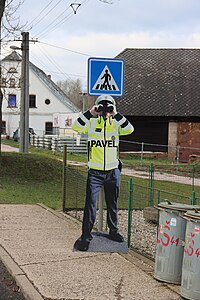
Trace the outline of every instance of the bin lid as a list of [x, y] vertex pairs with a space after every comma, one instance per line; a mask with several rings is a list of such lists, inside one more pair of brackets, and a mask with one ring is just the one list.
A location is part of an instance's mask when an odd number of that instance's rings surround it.
[[191, 211], [187, 211], [184, 215], [185, 216], [191, 218], [191, 219], [200, 220], [200, 209], [199, 211], [197, 210], [189, 210]]
[[158, 208], [172, 209], [174, 210], [188, 212], [186, 211], [195, 210], [199, 210], [200, 212], [200, 206], [194, 205], [192, 205], [180, 203], [171, 202], [167, 200], [166, 202], [162, 202], [158, 204]]

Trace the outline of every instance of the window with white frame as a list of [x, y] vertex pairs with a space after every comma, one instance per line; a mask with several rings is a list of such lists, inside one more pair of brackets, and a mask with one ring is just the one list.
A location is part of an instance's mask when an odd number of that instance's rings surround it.
[[8, 107], [16, 107], [16, 95], [14, 94], [9, 94], [8, 97]]

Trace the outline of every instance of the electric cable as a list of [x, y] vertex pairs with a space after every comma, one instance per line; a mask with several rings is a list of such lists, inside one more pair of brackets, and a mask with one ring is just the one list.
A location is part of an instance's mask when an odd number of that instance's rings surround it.
[[56, 76], [59, 76], [61, 81], [63, 80], [63, 75], [65, 75], [65, 77], [69, 77], [73, 76], [71, 77], [77, 77], [75, 78], [80, 77], [78, 78], [83, 77], [85, 79], [86, 79], [86, 75], [77, 74], [73, 74], [59, 71], [58, 72], [50, 70], [48, 70], [49, 68], [50, 67], [45, 64], [44, 65], [44, 61], [40, 59], [34, 54], [33, 56], [33, 54], [31, 55], [37, 63], [43, 67], [43, 71], [45, 71], [45, 73], [50, 74], [56, 74]]
[[40, 48], [42, 47], [38, 47], [45, 57], [49, 60], [51, 64], [53, 64], [56, 69], [61, 73], [64, 73], [65, 74], [65, 78], [68, 80], [70, 80], [74, 82], [75, 82], [70, 76], [66, 76], [66, 74], [58, 65], [52, 58], [51, 59], [47, 53], [45, 53], [45, 51]]
[[70, 12], [69, 14], [59, 21], [54, 25], [53, 24], [58, 20], [56, 19], [49, 25], [48, 25], [35, 35], [35, 36], [40, 37], [44, 37], [48, 32], [49, 34], [49, 30], [51, 32], [60, 25], [61, 25], [66, 22], [66, 21], [72, 17], [73, 13], [74, 12]]
[[45, 11], [46, 8], [50, 6], [50, 4], [55, 0], [51, 0], [40, 12], [34, 19], [27, 24], [27, 26], [31, 26], [31, 24], [33, 24], [35, 20], [37, 20], [39, 16], [42, 16], [40, 15], [44, 12], [42, 11]]
[[[42, 15], [42, 18], [37, 21], [34, 25], [35, 28], [40, 22], [44, 20], [44, 18], [48, 16], [52, 11], [54, 9], [64, 0], [60, 0], [51, 8], [50, 9], [43, 17]], [[52, 2], [51, 0], [50, 3]]]
[[[54, 22], [49, 25], [46, 26], [43, 30], [38, 33], [37, 34], [38, 38], [40, 35], [40, 37], [44, 37], [49, 31], [52, 32], [59, 26], [63, 24], [71, 18], [73, 14], [73, 12], [70, 13], [59, 21], [52, 27], [52, 25]], [[87, 4], [90, 0], [84, 0], [81, 4], [80, 8], [81, 8]]]
[[56, 48], [64, 50], [70, 52], [81, 55], [90, 57], [93, 55], [83, 53], [78, 51], [73, 50], [66, 48], [55, 45], [50, 44], [45, 42], [39, 41], [38, 40], [39, 43], [50, 46]]

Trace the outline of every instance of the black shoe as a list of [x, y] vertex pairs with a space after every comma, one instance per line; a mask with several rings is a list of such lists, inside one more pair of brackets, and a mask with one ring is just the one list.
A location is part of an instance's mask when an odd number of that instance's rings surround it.
[[89, 247], [90, 242], [86, 240], [84, 240], [80, 238], [75, 242], [74, 247], [75, 249], [81, 251], [87, 251]]
[[120, 233], [116, 232], [110, 232], [109, 234], [109, 238], [114, 241], [121, 243], [124, 242], [124, 238], [123, 237]]

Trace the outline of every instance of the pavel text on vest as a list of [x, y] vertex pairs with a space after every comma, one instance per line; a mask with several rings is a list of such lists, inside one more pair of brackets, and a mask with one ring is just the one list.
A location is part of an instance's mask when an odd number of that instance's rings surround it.
[[90, 146], [93, 147], [105, 147], [103, 148], [108, 147], [117, 147], [116, 143], [115, 145], [115, 140], [91, 140], [90, 142]]

